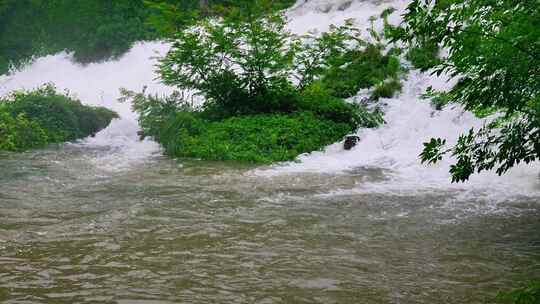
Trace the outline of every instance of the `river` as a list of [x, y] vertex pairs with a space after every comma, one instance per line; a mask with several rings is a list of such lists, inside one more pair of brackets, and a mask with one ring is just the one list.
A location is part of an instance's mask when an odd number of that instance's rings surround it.
[[[408, 75], [403, 91], [397, 98], [384, 100], [386, 124], [378, 129], [358, 131], [362, 141], [353, 151], [344, 151], [339, 142], [321, 152], [300, 156], [297, 162], [260, 167], [244, 164], [166, 158], [152, 140], [138, 141], [136, 117], [127, 105], [116, 102], [121, 87], [139, 91], [146, 85], [150, 92], [166, 94], [172, 90], [160, 84], [154, 73], [155, 56], [167, 51], [165, 43], [140, 43], [119, 60], [82, 66], [72, 63], [67, 53], [41, 58], [9, 76], [0, 76], [0, 95], [19, 88], [32, 88], [46, 82], [54, 82], [59, 90], [67, 90], [87, 104], [107, 106], [119, 112], [122, 118], [93, 138], [18, 154], [0, 152], [0, 302], [5, 303], [452, 303], [487, 303], [500, 291], [518, 286], [531, 279], [540, 278], [540, 169], [538, 164], [517, 167], [502, 178], [487, 172], [463, 184], [451, 184], [447, 171], [452, 159], [435, 166], [421, 165], [417, 157], [424, 141], [432, 136], [442, 136], [452, 141], [464, 130], [484, 123], [454, 106], [438, 112], [419, 97], [427, 86], [446, 86], [445, 82], [414, 71]], [[383, 11], [385, 1], [359, 2], [343, 9], [304, 7], [293, 11], [293, 27], [299, 31], [315, 18], [323, 24], [353, 16]]]

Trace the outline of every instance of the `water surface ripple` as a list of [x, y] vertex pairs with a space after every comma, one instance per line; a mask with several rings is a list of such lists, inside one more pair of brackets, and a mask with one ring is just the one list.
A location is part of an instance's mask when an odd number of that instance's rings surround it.
[[496, 203], [470, 198], [465, 199], [456, 192], [447, 192], [401, 195], [347, 190], [367, 181], [385, 180], [385, 171], [362, 169], [340, 175], [299, 173], [269, 177], [254, 175], [249, 166], [195, 161], [176, 161], [157, 156], [124, 170], [107, 171], [87, 160], [108, 152], [75, 145], [67, 145], [46, 150], [21, 154], [1, 154], [0, 162], [0, 302], [8, 303], [484, 303], [498, 291], [540, 275], [540, 207], [536, 199], [522, 197]]

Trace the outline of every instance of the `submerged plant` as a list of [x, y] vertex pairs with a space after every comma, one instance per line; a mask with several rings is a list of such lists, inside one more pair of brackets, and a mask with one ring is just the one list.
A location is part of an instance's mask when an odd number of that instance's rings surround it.
[[530, 283], [525, 287], [520, 288], [505, 292], [500, 292], [497, 296], [497, 302], [501, 303], [514, 304], [536, 304], [540, 303], [540, 281], [535, 281]]

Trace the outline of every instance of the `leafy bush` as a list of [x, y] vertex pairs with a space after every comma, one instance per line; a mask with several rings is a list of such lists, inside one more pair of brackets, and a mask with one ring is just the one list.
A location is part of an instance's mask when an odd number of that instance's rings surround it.
[[356, 29], [349, 23], [340, 27], [333, 27], [331, 31], [318, 37], [308, 36], [300, 38], [293, 35], [285, 29], [285, 18], [280, 14], [273, 14], [262, 18], [241, 16], [242, 18], [229, 17], [220, 22], [213, 20], [202, 21], [197, 26], [178, 33], [169, 52], [161, 61], [159, 70], [161, 78], [165, 83], [186, 91], [193, 91], [205, 98], [205, 107], [221, 118], [239, 115], [250, 115], [262, 113], [289, 113], [296, 110], [294, 104], [298, 93], [322, 75], [335, 58], [343, 56], [357, 46], [360, 40]]
[[233, 117], [218, 121], [208, 122], [198, 118], [196, 114], [187, 112], [180, 112], [170, 117], [160, 134], [160, 139], [168, 155], [179, 157], [191, 157], [212, 160], [232, 160], [262, 163], [269, 163], [273, 161], [283, 161], [292, 160], [300, 154], [317, 150], [340, 139], [351, 131], [350, 127], [344, 123], [337, 123], [320, 118], [309, 112], [290, 114], [264, 114]]
[[[318, 150], [352, 132], [360, 126], [374, 127], [383, 122], [381, 112], [371, 112], [361, 106], [348, 103], [336, 93], [334, 81], [346, 77], [346, 73], [354, 74], [359, 82], [366, 76], [368, 86], [397, 74], [401, 68], [396, 57], [382, 55], [380, 49], [361, 40], [358, 31], [350, 21], [319, 36], [309, 35], [298, 37], [285, 30], [286, 20], [282, 14], [259, 15], [254, 7], [259, 1], [249, 2], [248, 9], [243, 11], [232, 10], [222, 20], [203, 20], [193, 27], [178, 32], [167, 55], [160, 60], [159, 72], [163, 82], [180, 90], [177, 94], [165, 98], [122, 90], [123, 100], [131, 99], [134, 110], [139, 114], [139, 119], [144, 135], [151, 136], [163, 146], [167, 154], [180, 157], [194, 157], [216, 160], [238, 160], [260, 162], [291, 160], [299, 154]], [[201, 96], [206, 102], [198, 108], [187, 102], [188, 96]], [[366, 70], [372, 74], [363, 75]], [[352, 65], [356, 70], [348, 70]]]
[[384, 122], [382, 118], [382, 114], [376, 111], [372, 112], [357, 104], [344, 102], [341, 98], [331, 96], [329, 90], [324, 87], [323, 83], [319, 81], [312, 84], [303, 91], [299, 99], [297, 106], [299, 110], [310, 111], [323, 118], [338, 123], [344, 123], [349, 125], [352, 131], [360, 126], [369, 128], [376, 127]]
[[170, 117], [180, 113], [186, 112], [191, 113], [197, 112], [200, 117], [202, 114], [201, 109], [194, 107], [192, 103], [185, 102], [187, 99], [185, 95], [178, 92], [175, 92], [168, 96], [149, 95], [145, 94], [146, 87], [141, 93], [137, 93], [121, 88], [120, 91], [122, 97], [118, 100], [121, 102], [131, 101], [133, 111], [139, 114], [138, 118], [139, 124], [145, 135], [154, 137], [159, 143], [161, 138], [160, 134], [162, 133], [164, 124], [168, 122]]
[[426, 71], [436, 66], [441, 62], [439, 56], [439, 47], [435, 44], [427, 43], [423, 43], [425, 44], [413, 46], [409, 48], [406, 54], [406, 59], [410, 61], [413, 66], [414, 67], [422, 71]]
[[385, 80], [391, 78], [397, 81], [399, 74], [405, 71], [400, 62], [401, 49], [396, 47], [391, 47], [384, 55], [383, 52], [388, 45], [386, 39], [391, 38], [387, 29], [392, 27], [388, 21], [388, 16], [396, 10], [390, 7], [384, 10], [379, 17], [383, 20], [384, 28], [383, 32], [378, 32], [375, 28], [375, 22], [378, 18], [374, 16], [369, 18], [371, 23], [371, 27], [367, 29], [373, 41], [372, 43], [360, 42], [365, 47], [351, 50], [341, 55], [334, 56], [330, 66], [322, 76], [322, 80], [333, 95], [344, 98], [352, 97], [357, 94], [360, 89], [369, 88], [381, 83]]
[[210, 160], [232, 160], [267, 163], [273, 161], [292, 160], [299, 154], [321, 149], [325, 146], [339, 140], [356, 129], [358, 125], [369, 127], [376, 126], [383, 122], [381, 113], [377, 111], [371, 112], [360, 106], [349, 104], [338, 98], [330, 96], [321, 86], [315, 83], [304, 90], [303, 94], [296, 97], [294, 105], [297, 110], [290, 113], [267, 113], [248, 115], [242, 115], [216, 119], [207, 108], [198, 108], [187, 102], [185, 97], [178, 93], [165, 97], [149, 95], [122, 90], [122, 101], [131, 100], [133, 109], [139, 113], [139, 121], [145, 136], [151, 136], [164, 147], [166, 154], [177, 157], [192, 157]]
[[111, 120], [118, 117], [116, 113], [105, 108], [85, 106], [78, 101], [66, 95], [57, 94], [53, 85], [46, 85], [33, 91], [17, 91], [12, 93], [6, 98], [0, 100], [0, 111], [1, 119], [0, 124], [3, 140], [0, 148], [7, 150], [23, 150], [35, 147], [40, 147], [47, 143], [53, 143], [69, 141], [89, 136], [94, 134], [108, 126]]
[[331, 67], [327, 71], [323, 76], [322, 80], [326, 87], [331, 91], [332, 95], [344, 98], [350, 97], [356, 95], [361, 88], [369, 88], [391, 77], [396, 78], [401, 70], [401, 66], [398, 57], [391, 55], [383, 55], [380, 48], [370, 43], [364, 50], [354, 50], [345, 54]]
[[46, 145], [48, 139], [46, 133], [43, 129], [37, 122], [27, 119], [24, 114], [19, 114], [18, 116], [14, 117], [0, 109], [0, 150], [17, 151], [21, 151]]

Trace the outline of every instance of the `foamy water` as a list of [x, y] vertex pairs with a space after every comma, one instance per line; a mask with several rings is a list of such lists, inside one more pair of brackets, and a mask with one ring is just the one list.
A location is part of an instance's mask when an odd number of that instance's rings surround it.
[[[403, 92], [395, 98], [383, 100], [386, 124], [376, 129], [361, 129], [358, 133], [362, 140], [352, 151], [344, 151], [340, 142], [326, 148], [324, 152], [316, 152], [298, 157], [299, 162], [279, 164], [271, 167], [254, 170], [255, 175], [276, 175], [308, 172], [317, 173], [345, 174], [359, 168], [374, 168], [386, 170], [386, 180], [359, 184], [353, 191], [368, 191], [399, 193], [408, 193], [418, 191], [436, 191], [440, 189], [460, 190], [475, 196], [486, 195], [499, 199], [517, 195], [540, 196], [540, 185], [538, 175], [540, 168], [538, 164], [517, 167], [501, 178], [492, 173], [477, 174], [466, 184], [451, 184], [448, 169], [453, 160], [447, 159], [433, 167], [421, 164], [418, 157], [425, 141], [432, 137], [444, 137], [451, 143], [455, 142], [459, 134], [473, 127], [477, 128], [482, 125], [483, 121], [455, 106], [436, 112], [428, 102], [419, 98], [428, 86], [442, 89], [450, 87], [444, 79], [413, 71], [406, 76]], [[169, 46], [156, 42], [138, 44], [119, 60], [82, 66], [72, 62], [66, 52], [41, 58], [9, 76], [0, 76], [0, 95], [16, 89], [31, 89], [48, 82], [54, 83], [59, 90], [68, 90], [86, 104], [104, 106], [117, 111], [122, 117], [94, 137], [76, 143], [83, 147], [102, 149], [102, 153], [95, 154], [87, 160], [101, 167], [116, 170], [126, 168], [135, 163], [145, 162], [150, 157], [160, 152], [159, 145], [149, 140], [139, 141], [137, 135], [138, 127], [136, 117], [128, 105], [117, 102], [120, 87], [138, 91], [147, 85], [149, 93], [169, 94], [173, 89], [160, 84], [155, 73], [155, 57], [165, 54]], [[408, 1], [404, 0], [384, 1], [346, 1], [313, 0], [306, 2], [301, 0], [286, 14], [290, 20], [288, 28], [295, 33], [304, 33], [310, 30], [325, 31], [332, 24], [341, 24], [352, 17], [360, 29], [371, 27], [370, 16], [379, 16], [384, 9], [392, 7], [398, 10], [388, 18], [395, 24], [399, 23]], [[380, 20], [374, 23], [377, 29], [381, 29], [382, 24]], [[364, 30], [364, 38], [369, 39], [369, 34]]]
[[[7, 78], [0, 76], [0, 95], [21, 88], [30, 89], [51, 81], [61, 90], [68, 89], [86, 104], [108, 106], [122, 116], [94, 138], [25, 153], [0, 153], [0, 303], [16, 303], [290, 303], [487, 303], [500, 291], [516, 287], [540, 274], [539, 237], [540, 221], [538, 165], [518, 167], [502, 178], [491, 173], [473, 177], [470, 183], [451, 185], [448, 171], [449, 159], [436, 166], [421, 165], [418, 156], [426, 139], [439, 136], [454, 141], [459, 133], [483, 122], [455, 106], [436, 112], [427, 101], [418, 98], [427, 86], [448, 87], [447, 81], [413, 71], [405, 79], [403, 92], [395, 98], [383, 100], [387, 123], [379, 128], [358, 131], [362, 141], [352, 151], [344, 151], [340, 142], [330, 146], [325, 151], [299, 157], [299, 162], [259, 168], [231, 162], [210, 162], [162, 157], [157, 143], [138, 140], [136, 115], [130, 111], [130, 105], [116, 102], [121, 87], [137, 91], [148, 85], [148, 92], [166, 94], [172, 91], [155, 80], [153, 56], [167, 51], [167, 46], [159, 43], [140, 43], [119, 60], [83, 66], [72, 63], [68, 54], [43, 57]], [[359, 1], [301, 0], [290, 13], [290, 28], [299, 33], [315, 26], [322, 30], [349, 17], [367, 18], [391, 4], [401, 5], [407, 1]], [[364, 28], [369, 22], [358, 20]]]
[[[359, 168], [375, 168], [387, 170], [389, 177], [385, 182], [360, 183], [352, 192], [413, 193], [419, 191], [436, 191], [444, 189], [465, 191], [463, 195], [484, 196], [497, 201], [518, 195], [533, 196], [540, 195], [540, 164], [516, 166], [507, 174], [501, 177], [492, 172], [474, 175], [467, 184], [450, 184], [451, 178], [448, 172], [449, 166], [456, 161], [452, 158], [447, 158], [438, 164], [429, 166], [421, 164], [419, 158], [424, 143], [433, 137], [447, 138], [449, 145], [456, 142], [459, 135], [473, 127], [477, 129], [483, 125], [484, 121], [465, 111], [458, 105], [450, 106], [441, 111], [435, 111], [428, 101], [420, 97], [430, 85], [435, 89], [443, 90], [450, 88], [455, 81], [412, 70], [404, 79], [403, 92], [394, 98], [381, 100], [385, 113], [386, 124], [376, 129], [360, 129], [357, 134], [362, 140], [352, 151], [344, 151], [342, 142], [329, 146], [322, 152], [316, 152], [298, 157], [299, 162], [278, 164], [269, 169], [259, 169], [254, 172], [258, 175], [274, 175], [304, 172], [344, 174]], [[344, 1], [312, 0], [307, 2], [301, 1], [287, 14], [291, 19], [288, 29], [299, 34], [314, 28], [319, 31], [326, 31], [331, 24], [343, 24], [345, 20], [353, 18], [357, 26], [362, 29], [364, 38], [369, 39], [366, 29], [371, 26], [370, 16], [378, 17], [388, 6], [397, 9], [389, 18], [389, 22], [395, 24], [399, 23], [409, 1]], [[382, 29], [382, 23], [380, 19], [373, 24], [376, 29]], [[351, 193], [350, 189], [340, 193]]]
[[131, 163], [144, 161], [150, 156], [159, 152], [159, 146], [154, 142], [148, 140], [139, 141], [137, 134], [139, 128], [136, 114], [132, 112], [130, 103], [120, 103], [116, 100], [120, 97], [119, 89], [124, 88], [136, 91], [141, 91], [145, 85], [148, 93], [170, 94], [172, 89], [159, 83], [155, 71], [156, 57], [164, 55], [169, 48], [166, 44], [155, 42], [137, 43], [129, 52], [116, 61], [112, 61], [82, 65], [72, 62], [70, 54], [64, 53], [43, 57], [9, 76], [0, 76], [0, 95], [19, 89], [32, 89], [47, 83], [53, 83], [59, 91], [69, 91], [71, 95], [80, 99], [84, 104], [107, 107], [119, 113], [120, 119], [114, 120], [108, 128], [100, 132], [93, 138], [85, 139], [77, 144], [81, 145], [106, 149], [109, 153], [100, 154], [97, 158], [89, 160], [100, 166], [114, 170], [128, 167]]

